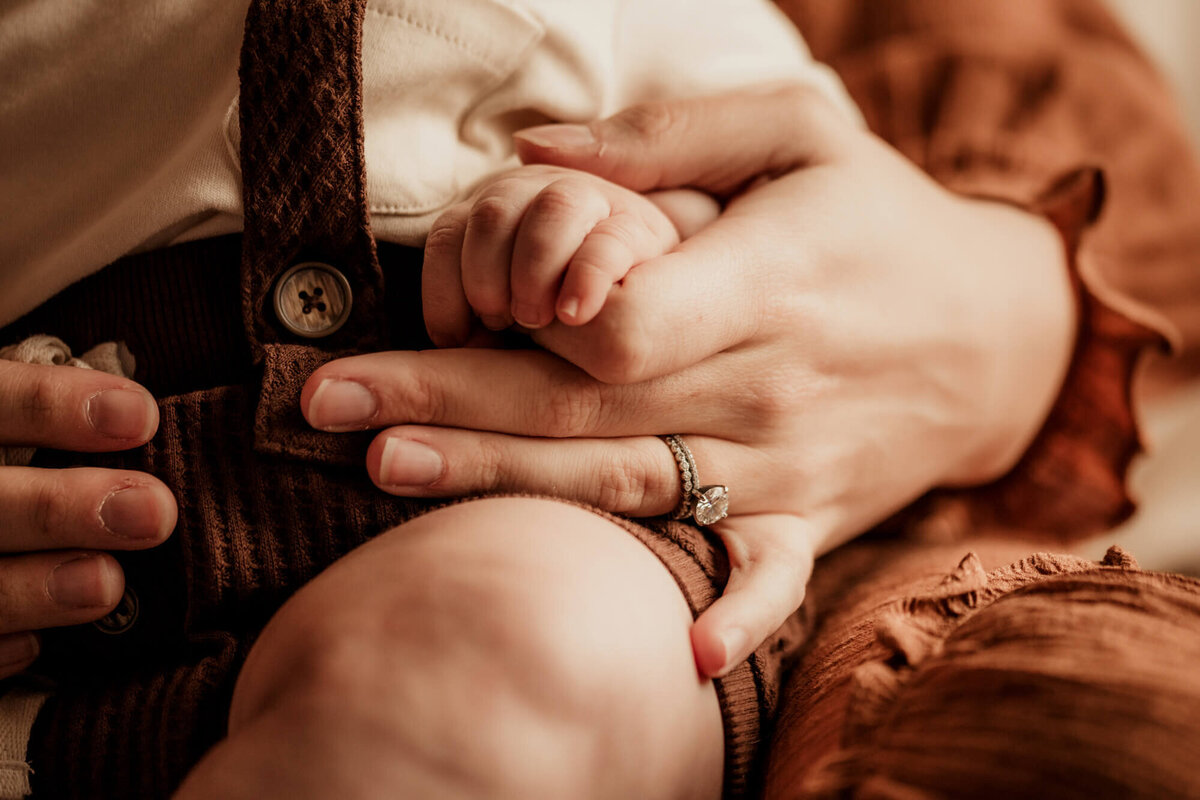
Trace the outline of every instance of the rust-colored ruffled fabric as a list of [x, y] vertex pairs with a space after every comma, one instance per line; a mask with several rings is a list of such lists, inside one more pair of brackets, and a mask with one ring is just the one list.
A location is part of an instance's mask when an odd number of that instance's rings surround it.
[[[1138, 355], [1170, 339], [1181, 360], [1200, 358], [1200, 169], [1164, 82], [1098, 0], [910, 0], [825, 2], [821, 0], [779, 0], [779, 5], [801, 28], [815, 56], [837, 69], [873, 130], [947, 187], [965, 194], [1005, 201], [1049, 216], [1062, 230], [1080, 290], [1080, 329], [1074, 361], [1058, 402], [1036, 442], [1014, 472], [995, 485], [967, 493], [938, 493], [912, 509], [917, 531], [937, 540], [1002, 528], [1068, 539], [1090, 535], [1125, 518], [1133, 510], [1123, 478], [1139, 446], [1128, 389]], [[1092, 174], [1092, 194], [1062, 181]]]
[[[773, 800], [811, 798], [1200, 797], [1200, 779], [1193, 766], [1200, 733], [1200, 580], [1140, 571], [1131, 556], [1113, 547], [1100, 564], [1071, 556], [1036, 554], [990, 570], [986, 566], [1012, 557], [1014, 542], [987, 541], [952, 568], [954, 547], [875, 542], [852, 546], [829, 561], [813, 591], [815, 602], [828, 609], [787, 691], [771, 758], [767, 797]], [[941, 572], [932, 565], [945, 558]]]

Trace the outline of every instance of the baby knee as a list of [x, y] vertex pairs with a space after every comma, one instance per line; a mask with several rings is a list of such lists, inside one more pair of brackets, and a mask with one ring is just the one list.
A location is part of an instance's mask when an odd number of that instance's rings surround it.
[[[473, 781], [501, 780], [527, 794], [583, 795], [573, 781], [612, 772], [610, 765], [646, 763], [645, 751], [706, 750], [719, 778], [722, 729], [714, 691], [696, 676], [688, 635], [691, 614], [671, 576], [644, 547], [618, 526], [579, 508], [547, 501], [510, 498], [461, 504], [424, 516], [376, 539], [345, 558], [294, 596], [266, 629], [242, 672], [230, 720], [231, 730], [277, 702], [300, 703], [334, 716], [354, 715], [395, 736], [396, 745], [453, 761]], [[598, 778], [587, 794], [610, 797], [619, 787], [604, 788], [604, 780], [640, 780], [636, 770], [623, 767], [619, 777]], [[508, 793], [475, 786], [480, 795]]]

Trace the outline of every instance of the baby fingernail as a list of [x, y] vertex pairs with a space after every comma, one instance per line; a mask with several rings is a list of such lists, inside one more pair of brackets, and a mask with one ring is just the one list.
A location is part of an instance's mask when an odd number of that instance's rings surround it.
[[512, 311], [515, 320], [518, 324], [531, 329], [536, 329], [542, 327], [547, 324], [542, 315], [540, 306], [532, 304], [514, 303]]
[[569, 320], [573, 321], [576, 317], [578, 313], [580, 305], [579, 299], [574, 297], [570, 297], [561, 301], [558, 306], [558, 310], [559, 314]]
[[508, 328], [511, 323], [511, 321], [501, 316], [493, 316], [489, 315], [480, 317], [482, 324], [488, 329], [494, 331], [499, 331]]
[[422, 443], [400, 438], [389, 438], [384, 446], [380, 467], [380, 484], [384, 486], [399, 487], [419, 487], [426, 486], [438, 480], [444, 473], [445, 463], [441, 453]]
[[363, 429], [372, 421], [378, 410], [378, 402], [374, 394], [360, 383], [348, 379], [324, 379], [314, 392], [308, 405], [308, 418], [310, 423], [320, 429], [331, 431]]
[[46, 590], [51, 600], [62, 606], [78, 608], [97, 608], [111, 605], [117, 598], [111, 590], [108, 564], [103, 558], [87, 555], [68, 560], [56, 566], [47, 578]]
[[98, 432], [114, 438], [125, 439], [143, 439], [150, 435], [152, 422], [154, 417], [153, 400], [146, 394], [140, 391], [125, 389], [111, 389], [98, 392], [87, 399], [85, 407], [87, 418], [94, 429]]
[[8, 667], [31, 662], [37, 657], [39, 650], [39, 644], [36, 636], [27, 633], [0, 638], [0, 667]]
[[145, 540], [160, 539], [169, 532], [165, 528], [164, 500], [161, 490], [147, 486], [136, 486], [115, 490], [103, 500], [99, 510], [100, 521], [108, 531], [120, 537]]
[[588, 126], [573, 124], [556, 124], [529, 128], [515, 133], [514, 138], [524, 140], [537, 146], [554, 149], [563, 148], [569, 149], [594, 145], [596, 141], [594, 134]]

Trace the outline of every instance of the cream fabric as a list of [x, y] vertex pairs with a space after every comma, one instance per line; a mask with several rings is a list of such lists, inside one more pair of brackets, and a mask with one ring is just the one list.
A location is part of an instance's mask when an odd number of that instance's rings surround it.
[[11, 800], [25, 797], [31, 793], [30, 778], [32, 770], [27, 760], [27, 748], [30, 734], [38, 712], [49, 695], [44, 691], [22, 687], [12, 689], [0, 697], [0, 800]]
[[[5, 324], [78, 279], [129, 252], [241, 230], [236, 93], [239, 50], [247, 2], [202, 2], [198, 0], [40, 0], [0, 5], [0, 172], [0, 324]], [[588, 121], [642, 100], [712, 91], [764, 80], [799, 79], [819, 86], [852, 115], [857, 113], [832, 72], [814, 64], [792, 26], [765, 0], [370, 0], [364, 26], [363, 71], [369, 199], [376, 233], [382, 239], [418, 246], [437, 212], [464, 194], [484, 176], [512, 165], [510, 132], [542, 121]]]
[[[123, 342], [103, 342], [78, 357], [73, 357], [68, 345], [57, 337], [39, 334], [27, 338], [19, 343], [0, 348], [0, 359], [38, 365], [66, 365], [89, 369], [95, 369], [117, 376], [131, 378], [135, 370], [135, 359]], [[0, 466], [29, 466], [36, 452], [36, 448], [19, 446], [1, 446], [0, 451]]]

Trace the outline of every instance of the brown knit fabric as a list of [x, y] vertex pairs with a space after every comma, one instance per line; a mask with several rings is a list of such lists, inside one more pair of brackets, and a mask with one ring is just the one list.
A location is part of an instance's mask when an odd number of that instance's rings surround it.
[[[326, 360], [356, 350], [374, 350], [384, 347], [383, 282], [367, 212], [362, 123], [361, 31], [365, 2], [358, 0], [287, 0], [283, 2], [252, 2], [248, 13], [239, 69], [240, 143], [243, 169], [244, 235], [242, 258], [242, 300], [244, 320], [256, 361], [266, 359], [267, 368], [257, 420], [256, 447], [268, 452], [345, 464], [355, 461], [356, 443], [350, 438], [320, 437], [299, 417], [299, 392], [309, 373]], [[281, 332], [273, 317], [274, 281], [290, 264], [309, 259], [332, 263], [348, 277], [353, 293], [351, 316], [339, 331], [324, 339], [304, 343], [305, 356], [297, 360], [299, 349], [285, 349], [296, 337]]]
[[[139, 360], [138, 379], [159, 396], [160, 427], [152, 442], [133, 452], [83, 455], [40, 450], [37, 466], [92, 465], [148, 471], [160, 477], [177, 497], [180, 522], [168, 543], [150, 551], [118, 554], [140, 611], [133, 627], [115, 636], [91, 625], [46, 632], [37, 669], [58, 683], [38, 717], [30, 746], [35, 796], [44, 798], [165, 797], [176, 788], [190, 767], [222, 736], [234, 679], [258, 631], [288, 596], [330, 564], [366, 540], [438, 504], [388, 496], [374, 489], [363, 469], [366, 438], [314, 432], [299, 415], [299, 388], [316, 367], [336, 355], [387, 346], [428, 347], [419, 308], [419, 251], [384, 246], [381, 269], [366, 213], [358, 61], [363, 0], [281, 3], [256, 0], [249, 13], [242, 60], [241, 135], [247, 234], [130, 257], [83, 281], [2, 332], [7, 341], [22, 332], [57, 331], [77, 349], [99, 340], [123, 339]], [[799, 640], [790, 624], [765, 643], [752, 659], [716, 685], [726, 724], [726, 797], [753, 795], [761, 742], [778, 694], [781, 661]], [[345, 272], [355, 293], [351, 320], [328, 340], [296, 341], [276, 322], [271, 297], [274, 281], [292, 262], [324, 260]], [[673, 522], [647, 527], [620, 521], [670, 569], [696, 615], [719, 595], [730, 572], [721, 544], [693, 527]]]
[[[364, 205], [357, 55], [361, 3], [254, 3], [242, 74], [277, 76], [243, 88], [242, 119], [248, 241], [239, 265], [239, 237], [191, 244], [125, 260], [53, 300], [4, 334], [55, 332], [77, 349], [108, 339], [125, 339], [145, 370], [136, 375], [161, 397], [163, 424], [153, 443], [131, 454], [40, 454], [43, 465], [90, 464], [148, 469], [162, 476], [180, 501], [180, 526], [169, 543], [151, 552], [120, 555], [142, 612], [131, 631], [114, 637], [87, 626], [47, 634], [42, 669], [60, 680], [58, 690], [39, 716], [30, 750], [40, 797], [162, 797], [222, 733], [232, 680], [259, 627], [284, 597], [350, 548], [427, 506], [377, 494], [338, 438], [300, 431], [292, 396], [313, 366], [332, 353], [374, 342], [402, 347], [424, 346], [409, 253], [406, 278], [383, 297]], [[1196, 173], [1156, 79], [1103, 13], [1089, 0], [893, 0], [887, 3], [786, 0], [817, 54], [840, 69], [874, 127], [952, 188], [1028, 205], [1058, 176], [1088, 163], [1103, 166], [1112, 190], [1109, 211], [1079, 243], [1078, 260], [1093, 292], [1111, 283], [1161, 307], [1189, 331], [1179, 309], [1198, 298], [1196, 274], [1180, 268], [1196, 234]], [[785, 702], [788, 709], [773, 760], [774, 790], [851, 793], [856, 785], [937, 794], [935, 760], [923, 760], [895, 745], [916, 735], [900, 725], [920, 715], [887, 714], [905, 689], [922, 689], [906, 670], [928, 669], [963, 636], [963, 650], [986, 652], [1004, 641], [997, 636], [972, 639], [957, 610], [971, 609], [980, 571], [966, 564], [943, 589], [936, 586], [961, 554], [914, 542], [856, 544], [819, 566], [808, 607], [824, 616]], [[728, 796], [752, 794], [758, 739], [774, 704], [780, 660], [797, 645], [796, 620], [718, 687], [725, 713]], [[308, 257], [333, 262], [355, 282], [355, 318], [324, 345], [293, 343], [272, 321], [268, 299], [278, 269]], [[720, 592], [728, 570], [719, 545], [686, 525], [625, 525], [669, 566], [695, 613]], [[1099, 428], [1118, 432], [1115, 451], [1132, 440], [1109, 400], [1123, 397], [1128, 358], [1104, 349], [1080, 392], [1103, 401], [1077, 407], [1069, 440], [1086, 446], [1093, 413]], [[1057, 610], [1075, 605], [1120, 611], [1123, 595], [1097, 583], [1095, 592], [1038, 608], [1039, 629], [1058, 638], [1064, 657], [1094, 651], [1095, 641], [1068, 635], [1101, 627]], [[1069, 562], [1046, 558], [1018, 561], [1028, 547], [1008, 540], [977, 545], [987, 565], [1021, 562], [1016, 585], [1031, 586]], [[1191, 708], [1186, 677], [1174, 683], [1142, 681], [1120, 717], [1136, 731], [1148, 704]], [[1122, 649], [1156, 653], [1173, 646], [1154, 612], [1125, 629], [1148, 632]], [[877, 637], [872, 610], [913, 597], [914, 626], [898, 611]], [[1055, 451], [1025, 471], [1035, 483], [1081, 457]], [[1114, 317], [1094, 323], [1104, 337], [1137, 348]], [[1000, 598], [987, 609], [1016, 608], [995, 631], [1017, 628], [1025, 609]], [[1156, 578], [1140, 608], [1161, 607], [1154, 595], [1183, 585]], [[1090, 468], [1111, 484], [1119, 473], [1104, 451]], [[1027, 712], [1021, 724], [1056, 731], [1054, 718]], [[1102, 568], [1100, 581], [1134, 572], [1122, 561]], [[848, 670], [872, 659], [883, 662], [854, 683]], [[930, 713], [955, 699], [944, 694], [925, 702]], [[1038, 655], [1028, 648], [1011, 652], [1022, 664]], [[1176, 727], [1178, 742], [1197, 741], [1191, 730]], [[1192, 634], [1185, 614], [1170, 631]], [[1185, 610], [1188, 601], [1172, 595], [1167, 606]], [[947, 624], [930, 608], [957, 613]]]
[[239, 115], [244, 211], [242, 303], [247, 333], [256, 344], [295, 340], [281, 334], [272, 310], [273, 283], [283, 270], [300, 259], [328, 260], [344, 272], [354, 289], [352, 318], [333, 336], [308, 345], [331, 351], [351, 343], [357, 348], [376, 349], [383, 343], [382, 277], [369, 224], [364, 165], [360, 50], [365, 0], [257, 0], [250, 5], [241, 53]]

